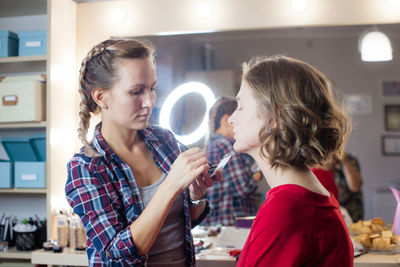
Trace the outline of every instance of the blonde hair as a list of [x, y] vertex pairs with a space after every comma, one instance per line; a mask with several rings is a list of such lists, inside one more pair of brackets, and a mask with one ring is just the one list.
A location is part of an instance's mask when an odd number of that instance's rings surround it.
[[327, 78], [316, 68], [302, 61], [285, 56], [278, 55], [271, 57], [259, 57], [251, 59], [248, 63], [243, 63], [243, 80], [253, 89], [253, 93], [259, 104], [259, 112], [261, 116], [266, 118], [264, 126], [258, 134], [262, 145], [260, 151], [261, 155], [269, 160], [272, 167], [280, 166], [285, 168], [290, 166], [302, 169], [316, 165], [322, 165], [334, 157], [341, 158], [344, 152], [344, 148], [351, 131], [350, 117], [336, 98]]
[[100, 113], [100, 108], [93, 99], [91, 95], [92, 90], [96, 88], [101, 88], [106, 90], [110, 88], [118, 78], [116, 73], [118, 65], [118, 59], [133, 59], [150, 57], [154, 62], [154, 50], [152, 45], [147, 42], [130, 39], [108, 39], [94, 46], [83, 60], [81, 64], [79, 82], [79, 92], [81, 97], [81, 101], [79, 105], [79, 117], [80, 119], [78, 131], [78, 136], [84, 146], [84, 151], [85, 155], [95, 157], [100, 155], [91, 148], [86, 137], [90, 123], [91, 113], [96, 114]]

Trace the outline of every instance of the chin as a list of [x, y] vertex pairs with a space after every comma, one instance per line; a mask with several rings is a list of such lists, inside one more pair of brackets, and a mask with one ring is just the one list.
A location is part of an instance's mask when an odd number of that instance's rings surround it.
[[136, 123], [128, 124], [130, 126], [127, 126], [131, 129], [136, 130], [142, 130], [148, 127], [148, 122], [140, 122], [142, 123], [134, 122]]
[[237, 152], [243, 153], [244, 151], [243, 147], [242, 147], [238, 141], [235, 141], [234, 146], [233, 144], [233, 149]]

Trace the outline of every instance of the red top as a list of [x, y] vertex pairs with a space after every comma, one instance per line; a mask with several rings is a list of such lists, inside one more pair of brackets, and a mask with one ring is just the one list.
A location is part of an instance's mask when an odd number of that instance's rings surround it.
[[311, 170], [318, 179], [323, 186], [330, 192], [334, 195], [337, 200], [338, 200], [339, 195], [337, 185], [336, 187], [335, 181], [333, 175], [331, 171], [320, 168], [311, 168]]
[[339, 266], [344, 267], [353, 266], [353, 247], [337, 201], [332, 195], [329, 197], [312, 192], [298, 185], [287, 184], [273, 188], [267, 193], [265, 201], [259, 210], [240, 256], [237, 266], [277, 266], [281, 267], [290, 266]]

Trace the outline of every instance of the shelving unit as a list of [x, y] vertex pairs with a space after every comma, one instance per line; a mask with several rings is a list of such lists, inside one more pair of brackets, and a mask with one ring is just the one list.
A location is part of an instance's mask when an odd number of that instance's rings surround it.
[[[8, 28], [1, 30], [10, 30], [16, 32], [28, 30], [43, 29], [48, 29], [47, 8], [48, 0], [17, 0], [15, 1], [0, 1], [0, 16], [3, 26]], [[46, 165], [46, 182], [47, 188], [35, 189], [37, 188], [18, 188], [0, 189], [0, 215], [4, 211], [10, 215], [10, 206], [27, 216], [33, 216], [37, 211], [41, 216], [46, 216], [49, 226], [49, 218], [47, 206], [49, 202], [49, 159], [47, 159]], [[0, 76], [32, 75], [33, 74], [46, 74], [48, 69], [48, 55], [40, 55], [38, 56], [19, 56], [0, 58]], [[46, 121], [34, 122], [0, 123], [0, 137], [31, 135], [31, 133], [46, 133], [47, 138], [49, 131], [49, 88], [47, 85], [46, 92]], [[0, 262], [6, 261], [31, 262], [32, 251], [18, 251], [15, 247], [11, 247], [7, 252], [0, 252]], [[49, 137], [46, 142], [49, 147]], [[38, 21], [38, 16], [41, 17]], [[29, 23], [31, 19], [33, 22]]]
[[18, 56], [12, 57], [0, 58], [0, 64], [3, 63], [11, 63], [24, 62], [41, 61], [45, 61], [47, 60], [47, 56], [46, 55], [42, 55], [40, 56], [21, 56], [23, 57]]
[[17, 251], [15, 247], [11, 247], [7, 252], [0, 252], [0, 261], [1, 263], [1, 259], [23, 259], [30, 260], [32, 256], [32, 252], [30, 251]]
[[40, 195], [41, 194], [45, 194], [47, 193], [47, 189], [43, 189], [27, 188], [14, 188], [6, 189], [0, 188], [0, 194], [36, 194]]
[[46, 128], [47, 126], [47, 122], [23, 122], [21, 123], [0, 123], [0, 129], [27, 129]]

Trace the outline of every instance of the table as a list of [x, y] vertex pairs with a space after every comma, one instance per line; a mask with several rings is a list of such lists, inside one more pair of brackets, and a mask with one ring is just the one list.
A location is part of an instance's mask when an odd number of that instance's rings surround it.
[[[87, 257], [85, 253], [81, 252], [72, 252], [68, 249], [61, 253], [55, 253], [42, 250], [37, 250], [32, 253], [32, 263], [35, 264], [62, 265], [79, 266], [88, 266]], [[366, 254], [354, 259], [354, 267], [400, 267], [400, 254], [390, 255], [370, 254]], [[237, 264], [235, 258], [228, 255], [216, 255], [208, 254], [206, 250], [196, 256], [198, 267], [233, 267]]]

